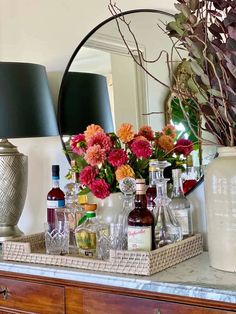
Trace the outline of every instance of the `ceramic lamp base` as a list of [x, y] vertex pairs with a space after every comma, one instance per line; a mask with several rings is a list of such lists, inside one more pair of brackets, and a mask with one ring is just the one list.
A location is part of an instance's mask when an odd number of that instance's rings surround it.
[[0, 240], [1, 242], [14, 237], [20, 236], [22, 233], [17, 226], [19, 220], [23, 210], [26, 196], [27, 189], [28, 175], [28, 160], [26, 156], [18, 152], [17, 148], [6, 140], [5, 139], [0, 141]]

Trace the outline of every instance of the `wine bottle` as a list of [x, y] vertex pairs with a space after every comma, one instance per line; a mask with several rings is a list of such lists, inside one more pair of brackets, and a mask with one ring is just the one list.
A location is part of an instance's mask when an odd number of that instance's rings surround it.
[[154, 234], [154, 218], [152, 213], [147, 208], [146, 192], [145, 179], [136, 179], [136, 184], [135, 207], [129, 214], [128, 217], [128, 250], [133, 250], [133, 251], [137, 250], [148, 251], [155, 249]]
[[64, 192], [60, 189], [59, 182], [60, 178], [59, 173], [59, 165], [52, 165], [52, 189], [48, 192], [47, 197], [47, 221], [52, 227], [52, 229], [55, 225], [56, 219], [56, 209], [61, 208], [65, 206], [65, 197]]

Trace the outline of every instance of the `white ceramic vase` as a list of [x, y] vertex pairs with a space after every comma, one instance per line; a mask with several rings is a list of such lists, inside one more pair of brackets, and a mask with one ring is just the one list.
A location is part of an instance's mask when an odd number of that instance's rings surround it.
[[205, 184], [205, 196], [207, 220], [208, 242], [209, 257], [211, 266], [217, 269], [234, 272], [236, 271], [236, 147], [220, 147], [218, 150], [219, 156], [210, 163], [207, 167], [204, 180]]
[[89, 202], [96, 203], [97, 205], [97, 210], [96, 214], [98, 218], [101, 218], [101, 220], [109, 224], [118, 222], [117, 221], [117, 217], [118, 219], [119, 214], [121, 214], [123, 207], [123, 202], [122, 193], [118, 192], [116, 193], [112, 193], [107, 197], [104, 199], [100, 199], [96, 197], [90, 193], [89, 196]]

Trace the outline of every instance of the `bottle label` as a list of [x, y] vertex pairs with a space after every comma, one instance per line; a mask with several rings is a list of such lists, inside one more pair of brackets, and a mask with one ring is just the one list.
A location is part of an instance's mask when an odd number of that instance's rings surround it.
[[188, 211], [188, 209], [179, 209], [174, 211], [175, 216], [178, 221], [180, 225], [182, 230], [182, 234], [184, 235], [188, 235], [190, 231], [189, 228]]
[[128, 226], [128, 250], [133, 250], [133, 251], [137, 250], [146, 251], [151, 251], [152, 243], [152, 232], [151, 226], [145, 227], [147, 226], [142, 227], [138, 226]]
[[85, 230], [81, 230], [77, 232], [76, 231], [75, 235], [77, 247], [79, 248], [79, 254], [83, 256], [90, 257], [95, 257], [96, 255], [96, 247], [97, 243], [96, 238], [96, 233], [94, 232], [89, 232]]
[[51, 209], [56, 208], [64, 207], [65, 205], [65, 200], [47, 200], [47, 208], [53, 208]]

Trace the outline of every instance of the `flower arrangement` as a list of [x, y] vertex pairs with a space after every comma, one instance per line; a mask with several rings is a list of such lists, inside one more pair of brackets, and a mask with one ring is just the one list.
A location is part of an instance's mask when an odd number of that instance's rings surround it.
[[72, 136], [70, 140], [70, 147], [74, 155], [76, 162], [76, 166], [71, 168], [67, 177], [71, 177], [72, 172], [77, 172], [80, 184], [84, 187], [80, 193], [84, 194], [91, 192], [97, 197], [102, 199], [107, 197], [110, 193], [119, 191], [119, 181], [125, 177], [142, 178], [148, 179], [149, 159], [167, 160], [180, 166], [193, 149], [193, 143], [186, 139], [180, 139], [176, 140], [176, 128], [168, 123], [160, 132], [154, 132], [150, 126], [142, 126], [136, 134], [131, 124], [127, 123], [123, 123], [117, 131], [117, 134], [113, 133], [105, 133], [101, 126], [92, 124], [87, 127], [84, 133]]

